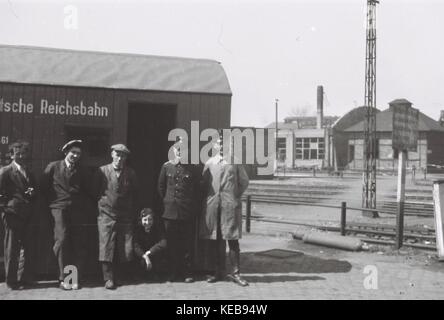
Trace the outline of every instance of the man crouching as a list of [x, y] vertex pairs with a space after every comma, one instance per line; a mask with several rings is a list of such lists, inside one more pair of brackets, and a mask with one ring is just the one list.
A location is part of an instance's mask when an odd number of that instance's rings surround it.
[[164, 275], [166, 268], [165, 251], [167, 244], [163, 224], [157, 220], [154, 212], [149, 208], [144, 208], [140, 214], [140, 224], [135, 228], [134, 245], [134, 252], [140, 267], [140, 272], [143, 278], [147, 278], [153, 280], [159, 279], [158, 276]]

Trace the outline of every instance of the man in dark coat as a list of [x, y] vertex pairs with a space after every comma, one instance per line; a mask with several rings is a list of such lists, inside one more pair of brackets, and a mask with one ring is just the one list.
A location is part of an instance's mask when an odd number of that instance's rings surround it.
[[195, 218], [197, 214], [197, 195], [200, 175], [197, 171], [197, 167], [193, 165], [181, 163], [180, 148], [184, 146], [182, 140], [178, 140], [172, 148], [173, 152], [173, 159], [163, 164], [159, 175], [158, 184], [158, 190], [161, 197], [163, 199], [164, 209], [162, 217], [164, 221], [168, 248], [168, 262], [170, 269], [170, 279], [184, 281], [188, 283], [194, 282], [191, 270], [192, 251], [195, 227], [194, 229]]
[[163, 274], [165, 271], [165, 251], [167, 244], [164, 228], [162, 223], [159, 223], [155, 214], [150, 208], [144, 208], [140, 214], [139, 225], [135, 228], [134, 245], [134, 252], [141, 268], [142, 274], [149, 276], [153, 274]]
[[59, 287], [64, 290], [75, 290], [79, 289], [79, 283], [65, 283], [64, 268], [68, 265], [74, 264], [77, 268], [78, 272], [78, 279], [80, 280], [85, 266], [87, 253], [87, 246], [85, 232], [85, 225], [87, 220], [85, 214], [87, 211], [86, 204], [89, 199], [89, 188], [90, 182], [86, 168], [80, 165], [80, 160], [82, 152], [82, 140], [72, 140], [65, 144], [61, 149], [65, 156], [63, 160], [52, 162], [47, 166], [42, 177], [41, 184], [42, 193], [46, 196], [54, 223], [54, 243], [53, 250], [57, 260], [58, 266], [58, 271]]
[[[4, 238], [4, 248], [5, 278], [7, 287], [13, 290], [22, 289], [24, 281], [28, 281], [24, 272], [28, 273], [27, 266], [27, 252], [26, 229], [30, 219], [33, 209], [33, 204], [35, 196], [35, 181], [34, 177], [28, 168], [30, 155], [29, 144], [23, 141], [10, 144], [9, 151], [11, 156], [12, 162], [8, 165], [0, 169], [0, 211], [5, 233]], [[19, 268], [20, 253], [22, 246], [24, 251], [24, 262], [22, 262], [23, 268]]]
[[134, 226], [137, 220], [138, 204], [138, 195], [136, 176], [134, 170], [126, 165], [126, 161], [130, 152], [126, 146], [122, 144], [118, 144], [111, 147], [112, 163], [104, 166], [100, 167], [94, 179], [94, 189], [97, 195], [99, 214], [98, 218], [99, 244], [99, 260], [102, 265], [103, 276], [105, 283], [105, 288], [111, 290], [116, 288], [115, 277], [116, 266], [124, 264], [128, 266], [133, 259], [133, 238]]
[[227, 277], [232, 281], [242, 286], [247, 286], [248, 284], [240, 275], [240, 253], [239, 240], [242, 234], [242, 207], [241, 196], [247, 188], [249, 183], [249, 179], [243, 167], [237, 164], [233, 164], [233, 158], [230, 149], [223, 153], [223, 138], [222, 135], [212, 148], [218, 153], [207, 161], [204, 168], [201, 184], [204, 190], [205, 196], [203, 213], [201, 216], [199, 228], [199, 235], [201, 239], [210, 240], [211, 251], [216, 267], [214, 275], [209, 276], [207, 282], [215, 282], [221, 279], [225, 263], [225, 247], [220, 243], [227, 240], [229, 247], [229, 255], [232, 271]]

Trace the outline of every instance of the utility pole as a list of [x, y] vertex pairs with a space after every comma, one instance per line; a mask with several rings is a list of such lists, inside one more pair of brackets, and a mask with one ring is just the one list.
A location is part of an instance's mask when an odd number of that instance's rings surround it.
[[278, 165], [278, 157], [279, 159], [278, 150], [278, 112], [278, 105], [279, 99], [275, 99], [275, 132], [276, 136], [275, 145], [275, 155], [276, 167], [276, 171], [277, 173]]
[[376, 0], [367, 0], [367, 18], [366, 41], [366, 58], [365, 81], [365, 98], [366, 114], [364, 124], [364, 165], [363, 182], [362, 207], [369, 209], [376, 209], [376, 162], [377, 150], [376, 127], [376, 5], [380, 2]]

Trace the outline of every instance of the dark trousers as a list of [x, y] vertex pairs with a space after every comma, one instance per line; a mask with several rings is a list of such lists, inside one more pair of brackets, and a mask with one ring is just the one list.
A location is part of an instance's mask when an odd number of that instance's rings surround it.
[[53, 251], [57, 260], [58, 268], [58, 277], [59, 281], [64, 281], [64, 267], [70, 264], [74, 264], [77, 268], [78, 274], [78, 279], [81, 279], [82, 274], [86, 262], [87, 252], [87, 238], [85, 232], [86, 226], [82, 224], [82, 220], [80, 217], [83, 213], [79, 211], [71, 209], [51, 209], [51, 213], [54, 221], [54, 242]]
[[191, 276], [191, 271], [193, 231], [193, 221], [176, 220], [164, 219], [164, 223], [165, 227], [167, 244], [167, 258], [169, 271], [172, 276], [180, 276], [187, 277]]
[[[4, 254], [5, 276], [6, 283], [9, 285], [15, 284], [19, 281], [25, 280], [25, 270], [28, 269], [28, 261], [26, 258], [27, 248], [28, 246], [25, 238], [26, 234], [27, 222], [24, 218], [12, 213], [2, 213], [2, 220], [4, 227]], [[21, 255], [21, 249], [23, 249], [23, 255]]]
[[[209, 251], [212, 256], [210, 259], [214, 261], [215, 271], [215, 276], [223, 276], [226, 271], [226, 260], [225, 241], [221, 238], [216, 240], [209, 240]], [[231, 273], [234, 274], [240, 274], [240, 248], [238, 240], [228, 240], [229, 252], [230, 263], [232, 268]]]
[[102, 271], [104, 282], [111, 280], [115, 282], [117, 277], [117, 280], [125, 279], [133, 281], [137, 275], [139, 268], [136, 263], [136, 261], [122, 262], [116, 262], [115, 260], [111, 262], [100, 261], [102, 267]]

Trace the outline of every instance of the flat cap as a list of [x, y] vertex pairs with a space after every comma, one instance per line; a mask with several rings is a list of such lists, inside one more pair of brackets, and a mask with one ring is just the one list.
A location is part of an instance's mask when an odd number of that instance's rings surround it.
[[73, 147], [77, 147], [81, 148], [83, 143], [82, 140], [72, 140], [68, 142], [61, 148], [62, 153], [63, 152], [65, 152], [69, 150]]
[[130, 154], [130, 150], [123, 144], [114, 144], [116, 145], [111, 146], [111, 150], [112, 150], [125, 153], [128, 154]]
[[151, 214], [154, 214], [154, 211], [150, 208], [143, 208], [140, 213], [140, 216], [141, 218], [147, 216]]

